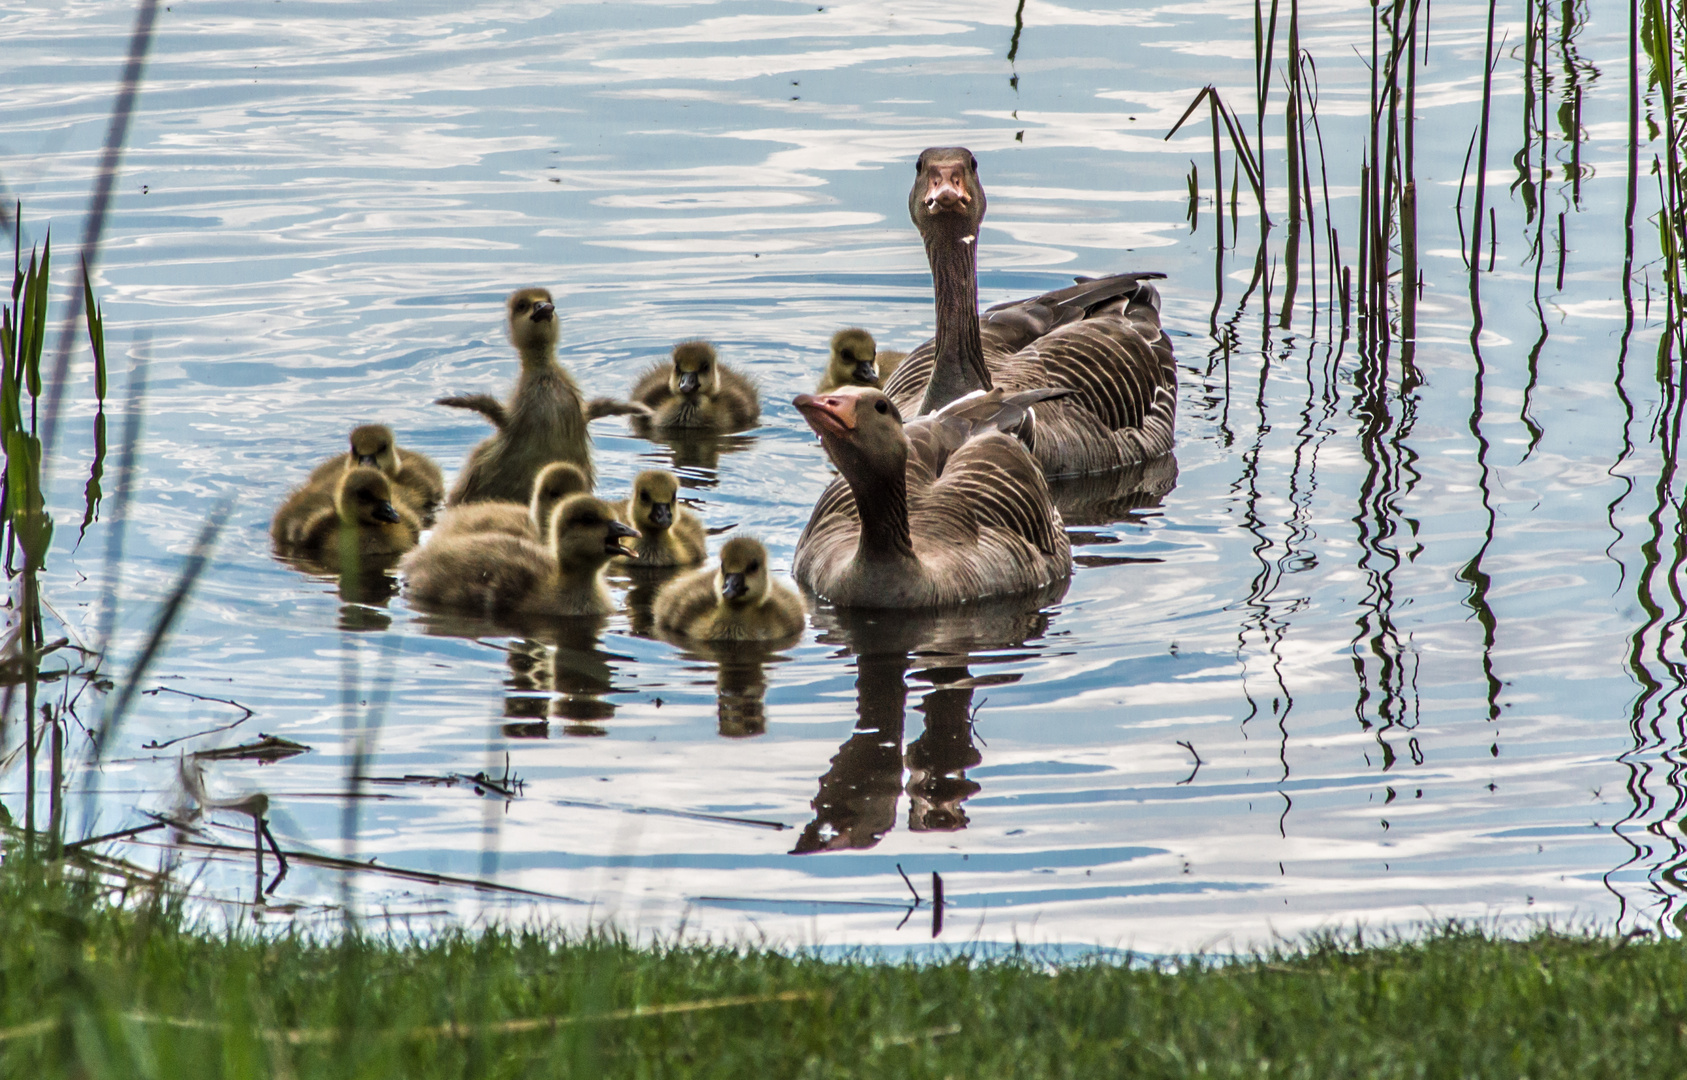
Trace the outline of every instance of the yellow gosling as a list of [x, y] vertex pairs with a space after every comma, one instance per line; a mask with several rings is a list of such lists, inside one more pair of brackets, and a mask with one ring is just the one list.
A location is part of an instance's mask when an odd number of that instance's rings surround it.
[[583, 471], [572, 462], [553, 462], [540, 471], [535, 478], [530, 502], [526, 505], [513, 502], [496, 501], [462, 504], [446, 509], [434, 531], [434, 538], [471, 533], [502, 533], [542, 544], [548, 540], [544, 533], [556, 504], [569, 495], [589, 492], [590, 486]]
[[881, 387], [883, 382], [908, 355], [903, 352], [877, 349], [876, 343], [871, 334], [861, 328], [849, 328], [836, 332], [831, 341], [831, 351], [827, 367], [815, 391], [816, 394], [825, 394], [844, 386], [852, 385], [872, 387]]
[[663, 587], [655, 602], [655, 617], [658, 628], [671, 634], [700, 641], [772, 641], [789, 639], [801, 634], [807, 612], [803, 600], [794, 590], [769, 578], [766, 547], [751, 537], [735, 537], [722, 547], [718, 567], [701, 569], [677, 578]]
[[425, 606], [493, 616], [521, 613], [564, 616], [605, 615], [615, 609], [602, 575], [609, 560], [629, 553], [622, 541], [637, 534], [616, 519], [612, 506], [590, 495], [582, 493], [565, 498], [553, 511], [549, 529], [553, 543], [547, 548], [532, 541], [501, 533], [460, 534], [435, 540], [406, 557], [400, 568], [407, 578], [406, 591], [412, 600]]
[[291, 498], [276, 515], [271, 530], [277, 545], [291, 554], [305, 555], [324, 563], [351, 570], [360, 559], [402, 554], [416, 545], [421, 526], [418, 517], [401, 501], [394, 502], [392, 483], [378, 469], [358, 465], [345, 471], [330, 497], [318, 491], [310, 498]]
[[759, 421], [759, 396], [754, 382], [719, 361], [715, 348], [704, 340], [682, 342], [674, 348], [670, 362], [653, 367], [635, 385], [629, 397], [652, 411], [649, 420], [634, 419], [635, 426], [643, 430], [728, 433], [753, 426]]
[[670, 567], [692, 565], [703, 561], [707, 553], [705, 530], [698, 516], [678, 503], [679, 482], [673, 474], [662, 470], [648, 470], [638, 475], [628, 499], [621, 505], [621, 518], [631, 524], [638, 532], [631, 564], [648, 567]]

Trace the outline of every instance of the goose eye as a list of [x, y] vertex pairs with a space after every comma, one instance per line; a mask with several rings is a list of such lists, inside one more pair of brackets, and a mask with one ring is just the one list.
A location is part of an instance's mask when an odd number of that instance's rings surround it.
[[880, 398], [875, 404], [875, 410], [881, 414], [888, 414], [888, 405], [886, 401]]

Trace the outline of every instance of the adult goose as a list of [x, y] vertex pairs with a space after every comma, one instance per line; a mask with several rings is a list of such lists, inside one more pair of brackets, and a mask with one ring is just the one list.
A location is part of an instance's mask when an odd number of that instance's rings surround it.
[[557, 361], [558, 326], [551, 294], [541, 287], [518, 290], [505, 301], [508, 334], [519, 355], [522, 370], [507, 403], [483, 393], [440, 398], [435, 403], [479, 412], [498, 430], [473, 450], [447, 501], [448, 505], [494, 500], [521, 502], [527, 501], [536, 473], [550, 461], [572, 461], [595, 484], [586, 421], [604, 416], [645, 412], [644, 408], [604, 397], [586, 402], [575, 380]]
[[798, 582], [836, 605], [846, 607], [929, 608], [1035, 591], [1070, 577], [1070, 544], [1042, 474], [1021, 439], [1036, 447], [1042, 433], [1030, 406], [1064, 396], [1070, 391], [1034, 391], [1008, 395], [999, 389], [957, 401], [934, 415], [904, 425], [899, 409], [881, 390], [848, 386], [828, 395], [799, 395], [794, 402], [843, 476], [824, 490], [798, 543], [793, 571]]
[[1157, 457], [1172, 448], [1176, 401], [1176, 368], [1170, 344], [1160, 327], [1158, 293], [1148, 281], [1163, 274], [1138, 273], [1079, 280], [1078, 285], [977, 312], [976, 244], [987, 204], [974, 157], [966, 148], [930, 148], [920, 155], [909, 200], [910, 214], [924, 240], [935, 288], [936, 335], [911, 353], [884, 385], [886, 396], [908, 415], [931, 413], [972, 390], [1000, 387], [1010, 392], [1047, 387], [1068, 387], [1074, 394], [1039, 410], [1036, 459], [1049, 477], [1101, 472]]

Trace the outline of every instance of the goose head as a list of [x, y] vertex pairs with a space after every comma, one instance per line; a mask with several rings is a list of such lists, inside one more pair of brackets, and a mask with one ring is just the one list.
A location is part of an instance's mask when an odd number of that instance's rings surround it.
[[720, 565], [716, 577], [717, 594], [726, 605], [736, 607], [753, 607], [758, 605], [768, 596], [769, 586], [766, 549], [760, 541], [749, 537], [734, 537], [722, 547], [719, 559]]
[[673, 368], [670, 378], [670, 391], [678, 395], [690, 397], [699, 393], [711, 397], [718, 393], [720, 383], [716, 351], [707, 341], [685, 341], [675, 347], [672, 354]]
[[661, 470], [649, 470], [639, 474], [635, 481], [630, 502], [632, 523], [639, 533], [647, 535], [663, 532], [672, 526], [677, 514], [678, 481], [671, 473]]
[[832, 339], [828, 375], [840, 385], [878, 386], [880, 382], [876, 362], [876, 343], [871, 334], [860, 328], [849, 328], [837, 332]]
[[903, 419], [896, 405], [878, 389], [851, 386], [823, 395], [798, 394], [793, 403], [809, 425], [819, 436], [828, 454], [850, 483], [882, 484], [888, 481], [903, 482], [909, 445], [903, 429]]
[[553, 510], [558, 503], [570, 495], [590, 492], [591, 486], [583, 471], [574, 463], [558, 461], [545, 466], [535, 477], [531, 498], [531, 513], [534, 521], [542, 525], [548, 523]]
[[986, 199], [978, 177], [977, 160], [970, 151], [963, 147], [927, 148], [916, 162], [916, 178], [909, 197], [910, 216], [923, 235], [929, 239], [938, 233], [966, 243], [974, 242], [986, 208]]
[[594, 570], [615, 557], [631, 553], [622, 543], [625, 538], [638, 536], [636, 532], [616, 519], [613, 509], [605, 502], [588, 494], [576, 494], [563, 499], [553, 512], [550, 529], [558, 565], [565, 570]]
[[384, 425], [364, 425], [353, 429], [350, 435], [350, 453], [349, 458], [351, 465], [372, 467], [389, 476], [396, 475], [401, 467], [392, 430]]
[[355, 466], [346, 471], [335, 493], [335, 507], [341, 522], [349, 526], [366, 528], [398, 523], [401, 518], [392, 501], [391, 486], [386, 476], [377, 469], [365, 466]]
[[506, 302], [509, 339], [523, 353], [534, 351], [547, 352], [555, 347], [558, 339], [558, 326], [551, 294], [547, 289], [535, 287], [518, 290], [510, 295]]

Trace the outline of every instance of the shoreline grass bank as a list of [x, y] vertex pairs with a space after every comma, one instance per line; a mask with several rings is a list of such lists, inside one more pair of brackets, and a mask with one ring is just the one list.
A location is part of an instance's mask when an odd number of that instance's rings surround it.
[[172, 901], [152, 897], [116, 904], [109, 889], [15, 857], [0, 869], [0, 1077], [760, 1077], [1393, 1076], [1570, 1077], [1679, 1075], [1687, 1056], [1687, 942], [1543, 933], [1519, 942], [1446, 926], [1415, 941], [1366, 946], [1317, 940], [1245, 960], [1192, 961], [1172, 969], [1090, 962], [1045, 966], [1034, 957], [918, 964], [845, 961], [707, 946], [636, 947], [607, 935], [581, 938], [540, 931], [447, 932], [427, 939], [347, 934], [329, 940], [286, 931], [267, 937], [195, 927]]

